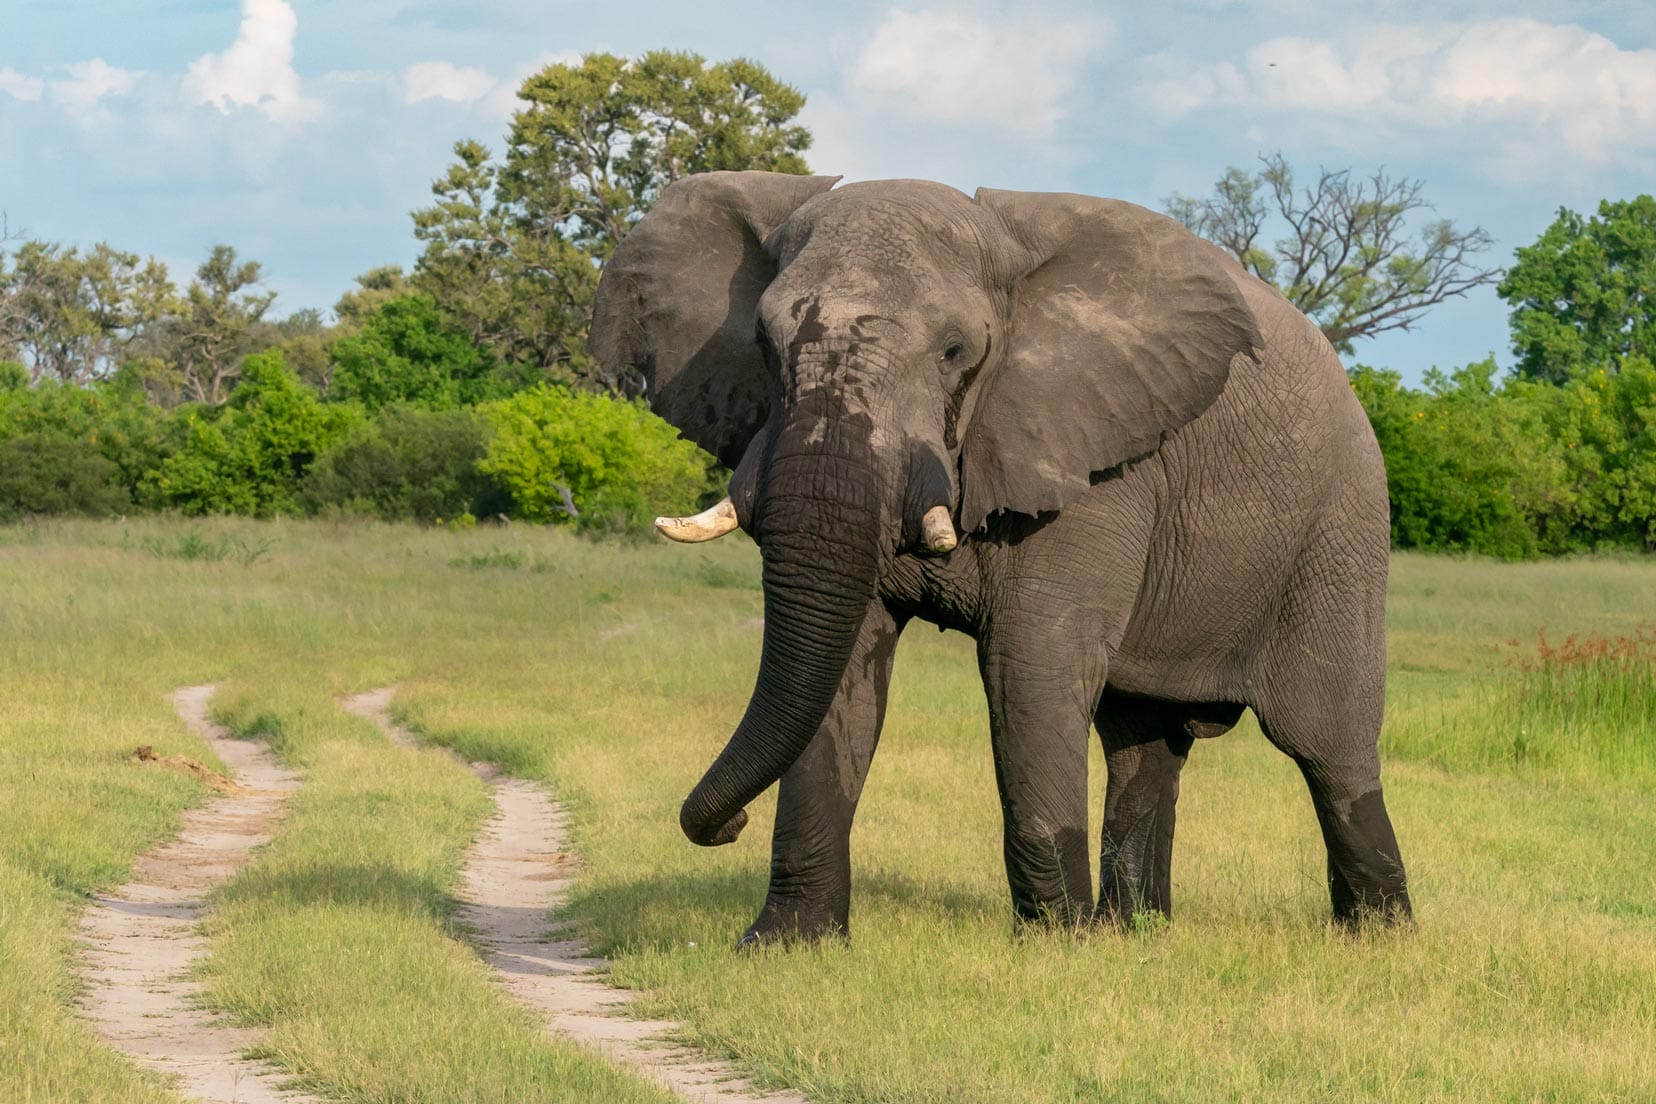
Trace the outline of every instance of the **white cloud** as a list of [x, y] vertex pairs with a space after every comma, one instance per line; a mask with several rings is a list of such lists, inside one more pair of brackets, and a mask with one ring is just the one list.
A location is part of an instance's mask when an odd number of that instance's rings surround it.
[[1576, 26], [1517, 18], [1416, 27], [1376, 26], [1356, 29], [1336, 41], [1281, 36], [1249, 49], [1240, 65], [1224, 62], [1189, 70], [1178, 58], [1165, 55], [1151, 63], [1152, 76], [1140, 87], [1140, 97], [1165, 116], [1179, 116], [1202, 108], [1225, 107], [1297, 113], [1346, 128], [1352, 140], [1360, 140], [1379, 128], [1451, 135], [1470, 151], [1483, 147], [1509, 165], [1542, 166], [1561, 147], [1586, 164], [1603, 164], [1656, 151], [1656, 50], [1624, 50], [1608, 38]]
[[204, 55], [193, 61], [183, 79], [184, 90], [193, 102], [214, 104], [224, 113], [239, 107], [255, 107], [276, 122], [295, 126], [320, 116], [321, 104], [302, 95], [299, 76], [293, 67], [293, 45], [298, 16], [285, 0], [243, 0], [241, 22], [236, 40], [222, 53]]
[[861, 179], [922, 176], [944, 181], [968, 191], [981, 183], [1002, 187], [1052, 187], [1068, 179], [1082, 152], [1064, 137], [1064, 127], [1090, 112], [1087, 69], [1111, 36], [1110, 26], [1099, 18], [1046, 8], [979, 6], [965, 8], [887, 9], [864, 33], [830, 40], [826, 46], [838, 79], [812, 91], [801, 119], [815, 138], [807, 157], [816, 170]]
[[1106, 37], [1106, 26], [1094, 19], [1037, 18], [1032, 12], [1007, 13], [999, 19], [947, 11], [910, 11], [891, 9], [856, 56], [846, 82], [852, 97], [879, 102], [880, 109], [949, 124], [974, 122], [1039, 140], [1050, 136], [1066, 112], [1066, 106], [1080, 80], [1082, 64]]
[[485, 96], [499, 83], [493, 75], [483, 69], [472, 67], [458, 67], [451, 63], [442, 61], [414, 63], [402, 72], [402, 88], [404, 102], [412, 104], [429, 99], [439, 99], [460, 103], [471, 103]]
[[20, 100], [27, 101], [38, 101], [43, 94], [45, 82], [39, 78], [20, 73], [11, 67], [0, 67], [0, 91]]
[[88, 61], [75, 63], [62, 67], [69, 76], [48, 81], [47, 88], [50, 99], [73, 114], [82, 115], [94, 112], [103, 97], [125, 95], [133, 91], [137, 83], [137, 75], [129, 71], [111, 66], [99, 57]]

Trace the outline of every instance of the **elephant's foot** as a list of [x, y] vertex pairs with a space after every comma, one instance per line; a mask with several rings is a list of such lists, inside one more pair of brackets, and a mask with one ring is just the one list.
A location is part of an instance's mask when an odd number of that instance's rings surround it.
[[1120, 932], [1147, 933], [1165, 928], [1171, 921], [1170, 910], [1155, 906], [1141, 904], [1135, 907], [1128, 903], [1111, 899], [1101, 900], [1092, 918], [1096, 927], [1113, 929]]
[[1330, 871], [1330, 886], [1334, 904], [1333, 919], [1338, 926], [1353, 931], [1374, 928], [1413, 927], [1412, 905], [1407, 890], [1400, 884], [1382, 888], [1366, 887], [1364, 892], [1354, 892], [1342, 874], [1337, 871]]
[[1328, 880], [1334, 920], [1345, 928], [1407, 924], [1412, 921], [1412, 908], [1404, 869], [1380, 789], [1377, 785], [1344, 808], [1317, 789], [1313, 791], [1328, 848]]
[[826, 902], [797, 901], [769, 898], [759, 915], [738, 941], [735, 949], [743, 951], [766, 945], [814, 944], [830, 940], [849, 940], [849, 930], [844, 911]]
[[1101, 924], [1141, 930], [1147, 925], [1161, 925], [1170, 921], [1172, 914], [1171, 891], [1171, 836], [1143, 841], [1131, 853], [1112, 846], [1113, 840], [1106, 834], [1100, 893], [1094, 919]]
[[1017, 931], [1069, 931], [1079, 933], [1089, 926], [1094, 917], [1093, 908], [1080, 902], [1059, 900], [1034, 904], [1014, 903], [1014, 923]]

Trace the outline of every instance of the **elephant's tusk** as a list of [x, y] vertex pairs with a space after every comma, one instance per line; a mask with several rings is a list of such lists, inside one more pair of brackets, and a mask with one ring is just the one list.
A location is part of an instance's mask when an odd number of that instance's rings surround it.
[[957, 539], [952, 519], [948, 507], [939, 504], [927, 511], [922, 520], [922, 538], [925, 545], [931, 552], [941, 554], [952, 551], [957, 546]]
[[738, 519], [730, 498], [726, 497], [712, 507], [696, 515], [685, 517], [657, 517], [654, 521], [655, 527], [665, 536], [675, 541], [686, 543], [697, 543], [716, 539], [738, 528]]

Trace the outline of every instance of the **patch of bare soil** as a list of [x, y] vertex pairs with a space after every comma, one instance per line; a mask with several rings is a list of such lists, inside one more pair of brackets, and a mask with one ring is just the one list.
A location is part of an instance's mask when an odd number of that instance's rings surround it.
[[221, 795], [183, 815], [180, 837], [137, 858], [133, 881], [95, 899], [82, 918], [83, 975], [88, 987], [83, 1011], [103, 1040], [141, 1064], [173, 1077], [183, 1096], [211, 1104], [321, 1104], [317, 1097], [279, 1090], [282, 1073], [240, 1055], [258, 1042], [257, 1032], [229, 1024], [199, 1008], [199, 987], [186, 976], [205, 946], [197, 929], [209, 890], [228, 879], [272, 833], [290, 794], [299, 787], [297, 776], [279, 766], [263, 744], [236, 739], [207, 716], [213, 685], [178, 689], [172, 698], [179, 714], [232, 770], [231, 779], [181, 755], [159, 759], [142, 747], [132, 758], [197, 775]]
[[135, 763], [149, 763], [161, 768], [191, 775], [216, 792], [222, 794], [246, 793], [246, 789], [240, 786], [227, 776], [208, 767], [197, 760], [181, 755], [161, 757], [156, 755], [151, 745], [141, 745], [127, 759]]
[[[542, 1014], [549, 1029], [648, 1076], [685, 1099], [703, 1104], [806, 1104], [805, 1098], [792, 1094], [760, 1094], [729, 1065], [700, 1052], [663, 1040], [682, 1031], [681, 1025], [667, 1021], [628, 1019], [622, 1013], [633, 994], [604, 984], [608, 961], [592, 956], [584, 941], [556, 939], [547, 913], [561, 905], [576, 868], [564, 812], [538, 784], [505, 776], [491, 764], [471, 763], [470, 768], [491, 787], [497, 810], [472, 848], [462, 874], [462, 920], [474, 930], [484, 958], [515, 997]], [[414, 736], [391, 721], [388, 709], [395, 687], [360, 694], [344, 702], [349, 711], [376, 721], [392, 742], [407, 749], [418, 746]]]

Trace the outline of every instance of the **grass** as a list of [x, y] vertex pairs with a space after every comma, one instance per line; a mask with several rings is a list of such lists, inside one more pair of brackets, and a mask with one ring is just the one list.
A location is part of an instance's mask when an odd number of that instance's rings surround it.
[[1656, 701], [1656, 625], [1637, 627], [1631, 635], [1570, 634], [1561, 644], [1549, 644], [1544, 631], [1538, 632], [1535, 652], [1514, 656], [1506, 686], [1508, 729], [1516, 729], [1514, 760], [1521, 763], [1541, 755], [1557, 761], [1559, 748], [1572, 748], [1578, 757], [1626, 776], [1648, 776], [1656, 765], [1656, 722], [1651, 713]]
[[232, 559], [244, 566], [250, 566], [267, 556], [272, 548], [269, 539], [251, 543], [244, 540], [223, 536], [216, 539], [205, 536], [198, 530], [191, 529], [182, 533], [144, 539], [141, 544], [146, 550], [159, 557], [169, 557], [189, 561], [200, 560], [214, 562], [221, 562]]
[[[207, 539], [270, 543], [255, 563], [151, 556], [141, 542], [174, 538], [163, 521], [0, 529], [1, 691], [21, 706], [0, 717], [0, 795], [0, 916], [0, 982], [0, 1099], [171, 1099], [85, 1035], [68, 1011], [65, 929], [80, 893], [121, 880], [127, 862], [198, 795], [191, 781], [123, 761], [137, 744], [208, 758], [169, 715], [163, 694], [179, 683], [229, 678], [219, 708], [238, 728], [267, 732], [308, 783], [281, 835], [218, 898], [207, 977], [214, 1003], [269, 1028], [270, 1052], [305, 1082], [347, 1100], [649, 1099], [653, 1090], [542, 1039], [491, 985], [449, 919], [453, 872], [485, 808], [478, 784], [444, 757], [396, 752], [334, 704], [343, 693], [398, 681], [395, 711], [433, 741], [555, 783], [573, 813], [585, 869], [569, 912], [647, 1004], [765, 1080], [832, 1101], [1332, 1100], [1638, 1100], [1656, 1097], [1656, 830], [1649, 665], [1564, 661], [1507, 642], [1577, 637], [1576, 655], [1656, 623], [1656, 563], [1607, 559], [1519, 565], [1408, 556], [1394, 558], [1386, 783], [1420, 914], [1415, 932], [1344, 936], [1329, 928], [1321, 843], [1299, 775], [1251, 726], [1195, 748], [1181, 797], [1174, 922], [1123, 934], [1015, 936], [1009, 918], [983, 703], [968, 640], [915, 627], [901, 643], [888, 724], [854, 837], [854, 945], [736, 957], [727, 950], [764, 894], [771, 798], [736, 846], [694, 849], [677, 833], [676, 806], [738, 719], [757, 663], [762, 602], [753, 548], [732, 540], [701, 549], [593, 545], [531, 528], [456, 533], [380, 526], [211, 522]], [[1535, 753], [1514, 754], [1514, 723], [1537, 728]]]
[[[186, 778], [126, 761], [140, 743], [221, 765], [173, 716], [166, 695], [175, 685], [230, 678], [218, 707], [238, 728], [268, 734], [281, 756], [305, 770], [307, 784], [277, 840], [218, 896], [210, 924], [211, 954], [204, 976], [212, 1004], [269, 1029], [268, 1052], [303, 1084], [347, 1101], [665, 1101], [665, 1093], [569, 1045], [547, 1040], [494, 983], [450, 923], [449, 891], [462, 854], [488, 809], [475, 778], [440, 755], [409, 756], [336, 707], [337, 696], [398, 677], [408, 669], [407, 647], [433, 626], [409, 594], [444, 575], [454, 541], [439, 534], [418, 550], [399, 546], [365, 571], [381, 585], [364, 592], [352, 580], [385, 533], [352, 529], [347, 537], [315, 526], [224, 525], [213, 541], [270, 540], [277, 554], [249, 564], [216, 557], [156, 557], [147, 546], [176, 539], [161, 522], [46, 526], [0, 531], [0, 584], [7, 596], [0, 646], [0, 691], [13, 706], [0, 715], [0, 1025], [0, 1101], [176, 1101], [166, 1086], [101, 1046], [73, 1015], [70, 931], [85, 893], [123, 881], [134, 853], [170, 832], [182, 807], [206, 797]], [[464, 592], [449, 592], [437, 603], [465, 604]]]
[[[308, 678], [303, 661], [288, 660], [237, 682], [221, 707], [235, 731], [269, 737], [288, 759], [306, 766], [307, 784], [283, 833], [220, 896], [208, 926], [214, 950], [204, 974], [210, 1003], [272, 1030], [263, 1051], [309, 1088], [341, 1100], [660, 1102], [670, 1096], [567, 1045], [550, 1045], [527, 1014], [508, 1004], [451, 925], [449, 896], [466, 845], [490, 807], [482, 784], [452, 759], [430, 751], [413, 756], [390, 745], [370, 723], [341, 714], [334, 702], [344, 684]], [[432, 1039], [433, 1023], [443, 1024], [441, 1038]]]

